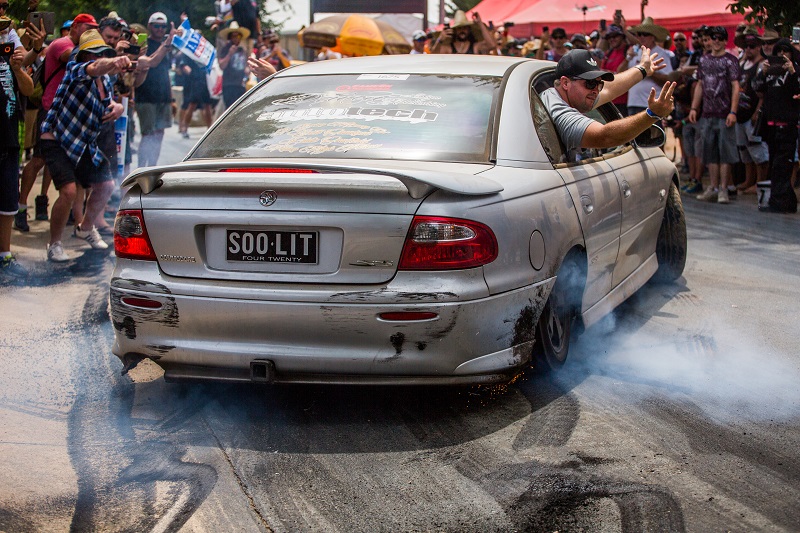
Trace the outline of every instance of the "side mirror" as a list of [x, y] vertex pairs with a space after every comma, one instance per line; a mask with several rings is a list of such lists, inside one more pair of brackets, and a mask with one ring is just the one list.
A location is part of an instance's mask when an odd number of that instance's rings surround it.
[[666, 134], [660, 126], [654, 124], [647, 130], [638, 135], [634, 140], [634, 143], [638, 146], [644, 148], [663, 146], [666, 141]]

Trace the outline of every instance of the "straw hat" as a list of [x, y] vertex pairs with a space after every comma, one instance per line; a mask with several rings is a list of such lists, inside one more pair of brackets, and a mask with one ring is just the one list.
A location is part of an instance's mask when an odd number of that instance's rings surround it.
[[461, 10], [457, 10], [451, 23], [451, 28], [455, 28], [463, 26], [472, 26], [473, 23], [467, 19], [465, 12]]
[[740, 48], [745, 48], [747, 44], [756, 43], [763, 44], [763, 40], [754, 26], [749, 26], [744, 29], [742, 33], [736, 36], [734, 40], [735, 45]]
[[240, 27], [238, 23], [234, 19], [227, 28], [224, 29], [219, 32], [219, 37], [222, 39], [228, 39], [231, 33], [237, 33], [241, 34], [243, 40], [248, 38], [250, 35], [250, 31], [246, 28]]
[[655, 24], [652, 17], [646, 17], [642, 23], [636, 26], [630, 27], [630, 32], [635, 33], [645, 33], [653, 35], [657, 41], [663, 41], [667, 39], [669, 35], [668, 30], [664, 27]]

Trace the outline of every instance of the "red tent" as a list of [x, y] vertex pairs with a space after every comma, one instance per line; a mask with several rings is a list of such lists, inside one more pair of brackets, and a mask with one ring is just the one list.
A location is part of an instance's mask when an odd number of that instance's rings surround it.
[[[534, 0], [520, 1], [484, 0], [469, 12], [478, 12], [484, 22], [492, 21], [497, 26], [509, 21], [516, 23], [510, 32], [517, 38], [526, 38], [539, 35], [544, 26], [564, 28], [569, 33], [588, 33], [599, 27], [599, 21], [604, 18], [610, 25], [616, 9], [621, 9], [629, 26], [638, 24], [641, 19], [641, 0], [593, 0], [589, 2], [582, 0], [570, 3], [559, 0]], [[673, 31], [689, 31], [704, 24], [711, 26], [718, 25], [726, 27], [732, 40], [735, 27], [744, 21], [743, 15], [732, 14], [726, 7], [732, 0], [650, 0], [645, 9], [645, 15], [654, 19], [655, 23]]]

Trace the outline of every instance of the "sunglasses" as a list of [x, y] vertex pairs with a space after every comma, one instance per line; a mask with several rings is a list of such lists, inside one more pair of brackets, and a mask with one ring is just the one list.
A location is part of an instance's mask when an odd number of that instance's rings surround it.
[[151, 24], [151, 27], [154, 29], [166, 29], [168, 25], [164, 24]]
[[687, 40], [684, 38], [677, 38], [673, 40], [676, 42], [683, 42]]
[[565, 39], [567, 38], [564, 34], [564, 36], [559, 35], [557, 36], [552, 36], [552, 39]]
[[640, 32], [641, 33], [637, 33], [636, 36], [641, 37], [649, 37], [654, 35], [648, 33], [644, 33]]
[[713, 35], [709, 38], [713, 41], [722, 42], [720, 41], [725, 42], [727, 41], [727, 38], [724, 37], [719, 35]]
[[[588, 90], [592, 90], [599, 87], [601, 91], [604, 85], [604, 81], [597, 79], [593, 79], [589, 80], [582, 80], [586, 89]], [[578, 78], [573, 78], [573, 80], [578, 80]]]
[[761, 48], [761, 45], [759, 44], [748, 44], [747, 43], [746, 48], [751, 49], [756, 49]]
[[10, 6], [10, 4], [8, 3], [3, 3], [1, 4], [0, 5], [0, 9], [7, 10]]

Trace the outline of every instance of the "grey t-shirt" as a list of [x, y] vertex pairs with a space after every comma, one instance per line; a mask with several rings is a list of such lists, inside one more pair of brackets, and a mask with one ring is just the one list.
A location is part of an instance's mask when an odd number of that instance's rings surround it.
[[554, 87], [541, 92], [540, 97], [546, 107], [555, 126], [557, 132], [567, 151], [567, 162], [573, 162], [586, 158], [585, 151], [580, 148], [581, 141], [586, 130], [594, 120], [581, 113], [566, 103], [561, 97]]

